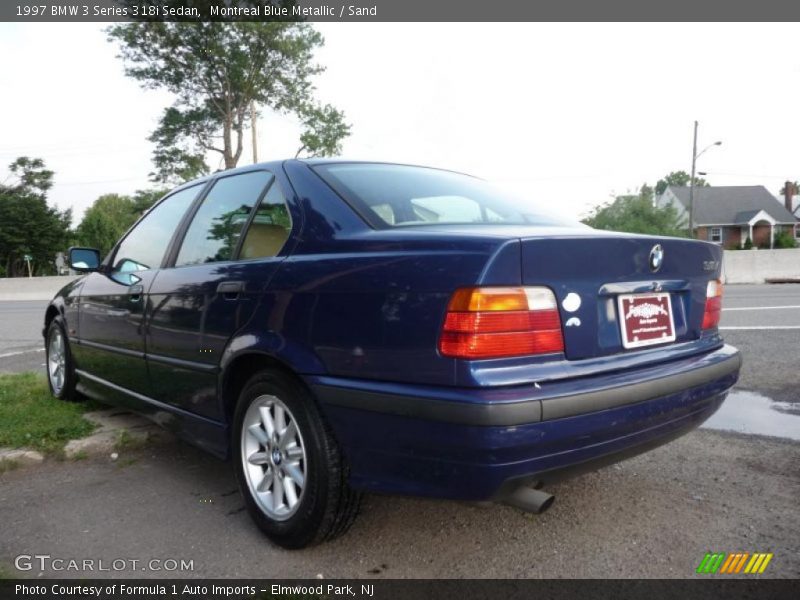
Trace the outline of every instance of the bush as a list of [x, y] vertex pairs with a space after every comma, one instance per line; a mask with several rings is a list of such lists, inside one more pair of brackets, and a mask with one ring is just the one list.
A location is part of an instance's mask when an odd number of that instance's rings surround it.
[[784, 231], [786, 230], [778, 232], [775, 236], [774, 241], [774, 248], [796, 248], [796, 241], [791, 231]]
[[743, 248], [743, 249], [748, 250], [752, 249], [753, 248], [753, 244], [751, 238], [748, 236], [745, 241]]

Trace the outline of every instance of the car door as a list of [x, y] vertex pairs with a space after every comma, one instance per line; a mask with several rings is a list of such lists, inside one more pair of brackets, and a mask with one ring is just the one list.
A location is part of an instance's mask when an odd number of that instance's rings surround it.
[[202, 186], [194, 186], [176, 192], [165, 198], [151, 210], [126, 234], [100, 272], [91, 273], [84, 282], [79, 301], [78, 336], [73, 350], [80, 375], [88, 385], [117, 386], [126, 391], [149, 395], [149, 381], [145, 358], [145, 342], [143, 326], [147, 308], [147, 291], [163, 261], [175, 232]]
[[160, 270], [150, 289], [151, 312], [147, 327], [147, 360], [155, 399], [213, 419], [221, 419], [217, 394], [218, 364], [230, 337], [246, 324], [255, 310], [264, 289], [282, 259], [278, 255], [290, 235], [292, 222], [285, 197], [273, 174], [263, 169], [218, 178], [198, 206], [179, 247], [175, 247], [170, 267]]

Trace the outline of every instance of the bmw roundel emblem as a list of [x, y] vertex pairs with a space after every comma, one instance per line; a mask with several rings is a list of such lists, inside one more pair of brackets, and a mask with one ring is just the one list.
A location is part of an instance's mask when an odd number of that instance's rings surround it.
[[657, 272], [661, 267], [663, 262], [664, 254], [662, 246], [660, 244], [656, 244], [650, 251], [649, 260], [649, 266], [652, 272]]

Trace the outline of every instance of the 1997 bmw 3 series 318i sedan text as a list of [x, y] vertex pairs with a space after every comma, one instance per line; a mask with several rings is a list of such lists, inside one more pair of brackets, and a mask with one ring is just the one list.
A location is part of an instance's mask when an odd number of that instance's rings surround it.
[[71, 248], [71, 267], [88, 273], [59, 292], [46, 311], [44, 330], [50, 386], [57, 397], [69, 400], [81, 394], [137, 410], [211, 453], [231, 459], [250, 515], [273, 542], [295, 549], [344, 533], [356, 516], [362, 491], [508, 503], [535, 513], [549, 507], [553, 497], [538, 488], [556, 479], [640, 453], [690, 431], [714, 413], [738, 378], [741, 361], [737, 350], [724, 344], [717, 329], [721, 307], [721, 248], [706, 242], [605, 232], [545, 216], [530, 202], [518, 201], [470, 176], [423, 167], [361, 162], [287, 160], [228, 171], [185, 184], [163, 198], [132, 227], [102, 262], [95, 249]]

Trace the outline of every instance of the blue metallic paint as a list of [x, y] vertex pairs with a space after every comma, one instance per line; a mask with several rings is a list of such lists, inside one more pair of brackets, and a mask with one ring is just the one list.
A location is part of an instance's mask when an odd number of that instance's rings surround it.
[[[692, 357], [709, 355], [723, 346], [717, 332], [700, 332], [706, 281], [719, 274], [702, 271], [703, 260], [719, 260], [720, 249], [708, 243], [600, 232], [584, 228], [543, 228], [508, 226], [431, 226], [373, 230], [302, 161], [291, 160], [238, 170], [267, 169], [274, 172], [288, 199], [293, 225], [290, 240], [277, 258], [172, 268], [176, 247], [170, 249], [163, 268], [148, 276], [144, 313], [131, 320], [130, 308], [82, 297], [80, 320], [76, 308], [65, 312], [79, 368], [93, 374], [80, 382], [92, 395], [128, 405], [164, 422], [185, 438], [221, 456], [228, 452], [229, 418], [223, 399], [232, 366], [243, 357], [266, 356], [294, 372], [311, 386], [341, 384], [365, 387], [385, 393], [407, 392], [451, 401], [480, 402], [536, 383], [568, 393], [587, 385], [619, 385], [635, 380], [642, 368], [676, 372]], [[464, 426], [326, 405], [322, 407], [351, 465], [351, 483], [356, 487], [388, 492], [475, 499], [490, 498], [507, 479], [537, 474], [661, 440], [697, 425], [715, 411], [736, 379], [734, 374], [670, 396], [579, 416], [512, 427]], [[448, 300], [456, 287], [478, 285], [545, 285], [552, 289], [560, 302], [570, 291], [582, 296], [581, 328], [565, 328], [566, 354], [462, 362], [438, 355], [437, 342]], [[615, 293], [650, 290], [654, 280], [674, 294], [677, 342], [669, 345], [623, 352], [614, 309], [608, 307]], [[142, 350], [147, 368], [128, 374], [117, 350], [103, 354], [80, 343], [86, 318], [94, 319], [92, 339]], [[93, 273], [64, 289], [52, 303], [60, 311], [73, 304], [83, 285], [98, 290], [112, 285], [104, 273]], [[665, 247], [664, 267], [654, 276], [646, 265], [649, 251], [657, 241]], [[244, 292], [233, 302], [215, 293], [218, 282], [244, 281]], [[114, 324], [115, 310], [125, 310], [129, 322]], [[139, 328], [142, 343], [124, 344]], [[561, 309], [562, 323], [572, 314]]]

